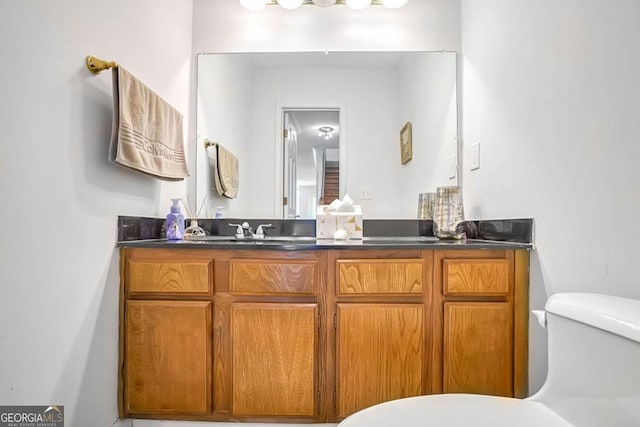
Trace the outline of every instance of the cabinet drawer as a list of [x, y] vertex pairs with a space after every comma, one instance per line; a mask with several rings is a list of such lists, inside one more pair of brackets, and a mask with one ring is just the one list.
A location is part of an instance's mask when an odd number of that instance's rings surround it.
[[509, 294], [509, 281], [510, 261], [506, 259], [444, 259], [443, 266], [444, 294], [448, 296], [457, 295], [472, 295], [503, 296]]
[[280, 295], [284, 294], [295, 295], [314, 295], [317, 272], [317, 262], [313, 260], [292, 260], [232, 259], [230, 263], [230, 290], [232, 294], [255, 295]]
[[424, 261], [420, 259], [361, 259], [359, 260], [338, 260], [336, 264], [338, 275], [338, 294], [421, 294], [423, 290], [423, 279]]
[[185, 293], [208, 294], [212, 292], [212, 274], [213, 268], [211, 259], [192, 262], [151, 262], [129, 261], [129, 292], [150, 293], [168, 293], [172, 294]]

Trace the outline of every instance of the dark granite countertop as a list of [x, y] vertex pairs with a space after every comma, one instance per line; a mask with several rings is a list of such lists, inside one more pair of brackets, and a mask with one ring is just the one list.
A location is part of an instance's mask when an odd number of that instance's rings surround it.
[[424, 239], [383, 238], [366, 238], [362, 240], [352, 240], [338, 241], [330, 239], [324, 240], [311, 239], [289, 241], [277, 240], [189, 240], [171, 241], [164, 239], [153, 239], [118, 242], [118, 247], [129, 248], [170, 248], [193, 249], [230, 249], [283, 250], [287, 251], [298, 250], [341, 249], [467, 249], [532, 249], [532, 245], [528, 243], [507, 242], [472, 239], [455, 241], [451, 240], [440, 240], [428, 238]]
[[269, 231], [268, 238], [264, 240], [237, 240], [234, 235], [235, 227], [229, 227], [229, 222], [242, 223], [243, 219], [207, 219], [198, 221], [208, 235], [202, 240], [167, 241], [164, 237], [164, 219], [120, 216], [118, 220], [118, 248], [173, 248], [196, 249], [245, 249], [290, 250], [345, 249], [533, 249], [533, 219], [514, 219], [467, 221], [466, 233], [469, 239], [456, 241], [452, 240], [439, 240], [433, 236], [433, 223], [429, 220], [364, 220], [364, 239], [340, 241], [315, 238], [316, 220], [250, 220], [252, 225], [268, 223], [274, 225]]

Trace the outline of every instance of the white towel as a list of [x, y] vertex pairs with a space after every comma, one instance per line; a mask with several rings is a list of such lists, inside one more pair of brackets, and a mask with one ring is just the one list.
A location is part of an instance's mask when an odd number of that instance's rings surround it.
[[185, 157], [183, 140], [182, 115], [170, 105], [122, 67], [113, 68], [113, 88], [114, 110], [112, 136], [110, 150], [110, 160], [167, 181], [182, 180], [189, 175]]
[[239, 181], [239, 162], [236, 156], [220, 145], [216, 143], [207, 145], [207, 153], [214, 180], [213, 186], [217, 190], [219, 195], [232, 199], [237, 197]]

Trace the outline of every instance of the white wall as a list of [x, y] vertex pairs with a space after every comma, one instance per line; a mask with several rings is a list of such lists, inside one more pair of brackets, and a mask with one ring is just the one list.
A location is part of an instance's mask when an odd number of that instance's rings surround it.
[[[531, 283], [532, 308], [542, 308], [547, 295], [563, 291], [599, 292], [640, 298], [640, 289], [635, 268], [640, 262], [640, 252], [637, 247], [640, 231], [634, 224], [640, 213], [640, 200], [638, 196], [640, 145], [638, 141], [640, 114], [638, 77], [640, 73], [640, 27], [636, 24], [640, 13], [640, 1], [620, 0], [615, 3], [597, 0], [563, 0], [540, 2], [521, 0], [462, 0], [462, 45], [464, 56], [464, 91], [465, 199], [467, 211], [473, 218], [512, 217], [535, 217], [537, 251], [532, 254]], [[539, 328], [531, 324], [531, 391], [535, 391], [544, 379], [546, 363], [545, 339]], [[481, 141], [481, 167], [478, 171], [469, 172], [469, 146]]]
[[[206, 204], [210, 207], [224, 206], [223, 215], [227, 217], [237, 217], [251, 208], [252, 204], [248, 191], [251, 187], [251, 181], [256, 178], [254, 172], [244, 160], [251, 155], [250, 139], [252, 134], [253, 70], [250, 58], [242, 55], [199, 55], [198, 60], [197, 133], [197, 174], [194, 178], [197, 182], [197, 196], [192, 203], [200, 206], [204, 197], [208, 198]], [[204, 146], [205, 138], [219, 143], [239, 158], [239, 191], [236, 199], [229, 199], [219, 195], [214, 187], [213, 175]], [[204, 208], [202, 216], [212, 217], [205, 215]], [[214, 211], [210, 208], [209, 213]]]
[[3, 199], [0, 214], [5, 222], [0, 249], [0, 404], [64, 404], [67, 426], [111, 426], [117, 418], [116, 405], [119, 265], [116, 243], [116, 217], [120, 214], [153, 216], [162, 215], [169, 205], [168, 197], [183, 194], [184, 183], [166, 184], [107, 162], [112, 112], [111, 72], [94, 77], [84, 66], [85, 55], [92, 54], [121, 63], [188, 117], [188, 124], [192, 5], [191, 1], [153, 0], [116, 0], [102, 3], [73, 0], [22, 1], [0, 0], [0, 54], [3, 70], [0, 85], [0, 193]]
[[315, 209], [317, 204], [316, 199], [316, 185], [301, 185], [297, 187], [297, 196], [296, 200], [297, 206], [296, 208], [301, 218], [315, 218]]
[[397, 205], [403, 207], [402, 218], [416, 218], [418, 193], [435, 192], [437, 187], [457, 185], [456, 174], [450, 175], [450, 157], [457, 158], [457, 126], [456, 53], [449, 52], [436, 55], [428, 54], [405, 56], [398, 68], [399, 84], [398, 121], [395, 129], [401, 129], [408, 120], [412, 123], [412, 159], [403, 165], [399, 162], [394, 162], [395, 168], [392, 173], [396, 179]]
[[279, 216], [279, 212], [274, 212], [277, 183], [275, 165], [277, 107], [345, 108], [345, 123], [340, 123], [342, 142], [346, 142], [346, 192], [355, 197], [359, 187], [363, 185], [370, 185], [378, 195], [378, 199], [360, 201], [367, 217], [389, 216], [388, 211], [394, 208], [387, 203], [380, 203], [383, 195], [393, 195], [396, 189], [394, 176], [389, 173], [389, 160], [396, 154], [395, 146], [388, 142], [396, 140], [397, 129], [389, 118], [397, 114], [397, 81], [395, 69], [263, 69], [255, 73], [251, 153], [249, 158], [254, 175], [248, 190], [254, 202], [251, 209], [244, 214], [250, 217], [270, 217]]

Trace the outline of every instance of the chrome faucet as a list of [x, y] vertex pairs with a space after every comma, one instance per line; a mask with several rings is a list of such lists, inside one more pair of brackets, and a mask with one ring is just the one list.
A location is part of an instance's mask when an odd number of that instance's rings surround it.
[[273, 228], [272, 224], [260, 224], [257, 229], [254, 235], [253, 229], [250, 224], [246, 220], [241, 224], [229, 224], [229, 226], [237, 227], [235, 237], [238, 239], [264, 239], [266, 235], [265, 230], [267, 228]]
[[232, 226], [237, 227], [236, 232], [236, 236], [234, 236], [238, 239], [252, 239], [253, 237], [253, 230], [249, 223], [246, 221], [241, 224], [234, 224], [230, 223], [229, 226]]
[[255, 239], [263, 239], [267, 236], [266, 235], [265, 229], [272, 228], [274, 228], [272, 224], [260, 224], [258, 227], [254, 236]]

